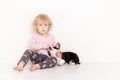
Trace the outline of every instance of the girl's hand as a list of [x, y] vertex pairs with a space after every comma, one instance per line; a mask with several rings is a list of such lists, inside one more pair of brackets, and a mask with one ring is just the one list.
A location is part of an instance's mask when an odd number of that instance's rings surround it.
[[51, 48], [51, 46], [47, 44], [47, 45], [44, 46], [45, 49], [49, 49], [50, 46]]
[[51, 46], [47, 44], [46, 49], [47, 47], [47, 49]]

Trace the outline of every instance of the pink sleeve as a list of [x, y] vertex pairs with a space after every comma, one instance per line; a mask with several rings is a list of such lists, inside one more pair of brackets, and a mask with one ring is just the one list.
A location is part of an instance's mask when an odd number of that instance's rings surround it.
[[30, 39], [29, 46], [30, 48], [34, 50], [38, 50], [44, 47], [43, 45], [37, 42], [37, 38], [38, 37], [34, 36]]

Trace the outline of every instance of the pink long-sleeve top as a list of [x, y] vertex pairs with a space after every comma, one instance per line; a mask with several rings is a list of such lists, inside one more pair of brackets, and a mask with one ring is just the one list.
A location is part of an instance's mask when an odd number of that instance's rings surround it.
[[30, 40], [29, 47], [31, 49], [36, 51], [37, 53], [42, 54], [49, 56], [48, 53], [47, 48], [46, 50], [47, 46], [48, 45], [53, 47], [54, 45], [55, 47], [56, 41], [55, 43], [55, 39], [53, 35], [49, 34], [46, 36], [42, 36], [38, 34], [34, 34]]

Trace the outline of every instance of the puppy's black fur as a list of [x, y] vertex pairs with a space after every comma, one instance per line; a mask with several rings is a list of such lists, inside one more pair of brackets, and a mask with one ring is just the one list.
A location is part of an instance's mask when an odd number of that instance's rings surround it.
[[72, 60], [72, 63], [79, 64], [80, 64], [80, 62], [79, 58], [77, 54], [73, 52], [62, 52], [62, 60], [63, 58], [68, 65]]

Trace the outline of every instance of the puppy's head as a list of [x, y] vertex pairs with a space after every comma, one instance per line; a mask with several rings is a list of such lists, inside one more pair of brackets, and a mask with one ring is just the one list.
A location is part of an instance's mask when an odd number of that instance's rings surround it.
[[51, 56], [56, 57], [56, 54], [57, 52], [60, 48], [60, 43], [58, 43], [53, 47], [49, 47], [48, 50], [51, 55]]

